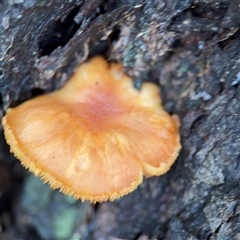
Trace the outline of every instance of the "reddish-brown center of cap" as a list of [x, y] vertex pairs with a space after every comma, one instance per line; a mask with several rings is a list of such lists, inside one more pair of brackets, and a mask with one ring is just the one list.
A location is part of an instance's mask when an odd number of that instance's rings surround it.
[[84, 125], [93, 131], [102, 131], [108, 129], [111, 125], [112, 119], [114, 123], [120, 114], [121, 115], [126, 110], [123, 105], [123, 103], [113, 92], [115, 91], [109, 91], [109, 86], [108, 88], [99, 86], [96, 86], [92, 88], [81, 92], [72, 112], [72, 115], [76, 120], [79, 124]]

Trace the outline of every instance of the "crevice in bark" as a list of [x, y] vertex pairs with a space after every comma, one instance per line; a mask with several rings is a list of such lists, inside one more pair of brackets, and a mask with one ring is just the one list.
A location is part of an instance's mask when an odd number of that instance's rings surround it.
[[231, 36], [222, 41], [218, 42], [219, 47], [223, 50], [227, 48], [234, 43], [234, 41], [238, 40], [240, 37], [240, 30], [237, 31]]
[[59, 47], [61, 47], [65, 46], [74, 35], [78, 29], [80, 25], [81, 24], [77, 24], [74, 20], [74, 18], [77, 14], [79, 12], [80, 6], [77, 6], [71, 11], [65, 19], [64, 21], [61, 21], [61, 19], [58, 20], [53, 28], [48, 31], [42, 38], [42, 39], [39, 43], [40, 57], [47, 55], [50, 55], [53, 51]]
[[[80, 28], [83, 28], [90, 24], [97, 18], [102, 15], [107, 14], [109, 5], [107, 1], [102, 1], [104, 2], [91, 12], [91, 8], [87, 14], [83, 12], [82, 8], [84, 8], [84, 4], [76, 7], [72, 9], [68, 15], [66, 16], [64, 20], [60, 18], [42, 37], [39, 43], [39, 47], [40, 55], [39, 57], [50, 55], [53, 51], [59, 47], [64, 47], [72, 38]], [[120, 32], [119, 28], [114, 30], [111, 36], [110, 42], [117, 40]], [[112, 3], [111, 8], [114, 8], [114, 5]]]

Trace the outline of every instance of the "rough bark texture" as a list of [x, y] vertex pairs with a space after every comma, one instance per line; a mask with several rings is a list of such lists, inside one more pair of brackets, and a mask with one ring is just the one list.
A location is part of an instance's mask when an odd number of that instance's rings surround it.
[[152, 81], [159, 84], [165, 107], [169, 112], [179, 115], [182, 123], [181, 132], [183, 147], [179, 158], [169, 172], [163, 176], [145, 179], [143, 184], [134, 192], [116, 201], [92, 205], [87, 202], [83, 204], [50, 189], [25, 171], [9, 152], [2, 133], [0, 140], [1, 151], [0, 156], [0, 209], [1, 239], [111, 239], [111, 237], [127, 239], [165, 239], [169, 240], [182, 239], [240, 239], [240, 84], [240, 61], [239, 57], [240, 41], [240, 9], [238, 1], [194, 0], [162, 0], [136, 1], [126, 0], [68, 1], [2, 0], [0, 6], [0, 117], [9, 106], [14, 106], [36, 95], [57, 89], [63, 85], [79, 63], [96, 54], [103, 54], [108, 58], [123, 63], [126, 72], [134, 78], [136, 87], [141, 88], [141, 81]]

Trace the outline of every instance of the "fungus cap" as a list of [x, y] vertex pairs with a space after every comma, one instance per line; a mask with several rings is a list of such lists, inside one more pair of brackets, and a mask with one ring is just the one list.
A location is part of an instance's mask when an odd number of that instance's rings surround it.
[[96, 57], [90, 61], [82, 64], [64, 87], [56, 92], [38, 97], [23, 103], [15, 108], [8, 110], [2, 121], [6, 140], [15, 156], [21, 161], [22, 165], [38, 176], [42, 178], [44, 182], [48, 182], [53, 189], [58, 188], [67, 195], [74, 195], [75, 199], [88, 200], [93, 202], [113, 200], [131, 192], [142, 182], [143, 174], [147, 177], [158, 176], [167, 172], [177, 157], [181, 147], [178, 129], [178, 121], [164, 110], [161, 104], [158, 87], [151, 83], [143, 83], [141, 92], [135, 89], [130, 78], [124, 74], [120, 64], [108, 64], [102, 57]]

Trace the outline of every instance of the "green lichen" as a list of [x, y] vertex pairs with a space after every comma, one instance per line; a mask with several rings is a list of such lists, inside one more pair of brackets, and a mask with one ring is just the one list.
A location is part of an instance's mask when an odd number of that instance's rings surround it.
[[53, 228], [55, 232], [57, 239], [65, 239], [69, 237], [69, 236], [73, 230], [76, 217], [78, 213], [75, 208], [70, 208], [68, 209], [63, 209], [59, 212], [55, 212], [53, 218]]
[[33, 175], [30, 175], [24, 187], [24, 190], [22, 198], [22, 206], [23, 208], [28, 210], [29, 212], [33, 214], [38, 212], [45, 208], [49, 201], [51, 196], [52, 191], [48, 185], [47, 184], [43, 184], [42, 180], [38, 178]]

